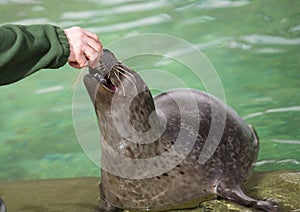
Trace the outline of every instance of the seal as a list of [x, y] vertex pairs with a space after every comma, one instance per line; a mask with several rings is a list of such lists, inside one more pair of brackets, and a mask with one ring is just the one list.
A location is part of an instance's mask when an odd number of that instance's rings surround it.
[[4, 202], [1, 198], [0, 196], [0, 212], [6, 212], [6, 210], [7, 212], [6, 207]]
[[[153, 98], [149, 89], [143, 80], [138, 74], [121, 62], [108, 50], [104, 50], [104, 53], [97, 67], [89, 70], [89, 74], [84, 76], [84, 83], [94, 106], [97, 116], [101, 134], [102, 156], [101, 154], [102, 165], [100, 186], [101, 200], [99, 210], [112, 212], [122, 208], [132, 211], [161, 211], [191, 207], [197, 207], [200, 202], [220, 196], [225, 199], [245, 206], [267, 211], [279, 211], [279, 207], [273, 202], [254, 199], [248, 196], [242, 191], [241, 186], [250, 176], [258, 153], [258, 138], [253, 127], [246, 123], [235, 111], [219, 100], [211, 95], [201, 91], [189, 89], [177, 89], [161, 93]], [[226, 119], [224, 129], [220, 139], [215, 138], [212, 131], [212, 139], [208, 139], [210, 135], [212, 119], [219, 120], [224, 112]], [[207, 152], [204, 145], [210, 141], [212, 146], [217, 145], [215, 149], [204, 162], [199, 161]], [[150, 165], [146, 163], [154, 158], [160, 159]], [[143, 166], [138, 166], [139, 161], [145, 161]], [[218, 109], [216, 113], [212, 108]], [[167, 166], [173, 164], [171, 168]]]

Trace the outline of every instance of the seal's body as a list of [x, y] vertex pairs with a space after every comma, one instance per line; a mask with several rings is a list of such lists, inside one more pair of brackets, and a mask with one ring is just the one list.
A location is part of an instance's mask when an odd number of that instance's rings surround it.
[[0, 196], [0, 212], [6, 212], [6, 210], [7, 212], [6, 207], [4, 202], [1, 198]]
[[[89, 94], [94, 104], [100, 127], [102, 137], [102, 167], [100, 187], [103, 202], [100, 211], [116, 211], [117, 208], [143, 211], [159, 211], [187, 207], [182, 203], [189, 202], [195, 207], [201, 201], [219, 196], [243, 205], [267, 211], [276, 211], [278, 207], [267, 201], [259, 201], [246, 196], [239, 186], [247, 180], [252, 170], [252, 164], [256, 161], [258, 149], [258, 138], [253, 128], [242, 120], [233, 110], [211, 95], [197, 90], [185, 89], [179, 89], [166, 92], [153, 98], [147, 86], [138, 74], [115, 59], [111, 52], [106, 49], [98, 67], [91, 69], [89, 74], [85, 76], [84, 81]], [[225, 117], [223, 126], [212, 125], [221, 121]]]

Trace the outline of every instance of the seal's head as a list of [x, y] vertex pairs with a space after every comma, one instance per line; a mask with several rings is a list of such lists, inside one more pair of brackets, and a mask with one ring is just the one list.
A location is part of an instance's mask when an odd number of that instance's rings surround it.
[[[99, 125], [111, 128], [115, 127], [115, 123], [124, 123], [120, 120], [130, 120], [130, 125], [132, 125], [135, 130], [144, 132], [150, 128], [149, 118], [151, 113], [155, 110], [154, 102], [149, 89], [141, 77], [135, 72], [117, 59], [110, 51], [105, 49], [101, 58], [98, 64], [95, 68], [89, 68], [89, 74], [84, 76], [84, 83], [87, 90], [92, 101], [99, 120]], [[118, 117], [118, 121], [114, 122], [112, 117]], [[101, 133], [104, 135], [109, 131]], [[115, 130], [111, 129], [110, 132]], [[125, 126], [129, 124], [124, 124]]]
[[110, 92], [115, 93], [118, 89], [118, 79], [116, 74], [118, 74], [119, 79], [120, 78], [119, 73], [116, 68], [117, 64], [121, 64], [109, 50], [105, 49], [104, 48], [103, 55], [95, 68], [89, 68], [89, 74], [85, 76], [84, 80], [85, 86], [86, 86], [90, 96], [93, 99], [95, 95], [95, 88], [100, 86]]
[[97, 93], [104, 95], [106, 99], [107, 97], [115, 95], [119, 95], [126, 96], [133, 92], [135, 95], [137, 91], [138, 92], [148, 89], [146, 85], [142, 79], [131, 69], [125, 65], [121, 62], [117, 60], [113, 53], [106, 49], [104, 49], [103, 54], [99, 62], [95, 68], [89, 68], [89, 74], [84, 77], [84, 82], [90, 96], [94, 103]]

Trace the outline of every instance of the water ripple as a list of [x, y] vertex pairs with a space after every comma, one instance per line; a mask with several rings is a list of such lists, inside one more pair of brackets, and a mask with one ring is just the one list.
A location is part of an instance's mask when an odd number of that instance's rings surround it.
[[34, 19], [26, 19], [12, 22], [10, 23], [24, 25], [39, 24], [52, 23], [46, 18], [36, 18]]
[[[231, 37], [222, 37], [224, 38], [219, 38], [211, 41], [200, 43], [194, 44], [194, 47], [200, 49], [200, 50], [204, 50], [215, 47], [220, 47], [232, 49], [240, 49], [245, 51], [254, 50], [253, 43], [251, 42], [246, 43], [248, 42], [238, 41], [240, 40], [239, 38]], [[269, 54], [282, 53], [286, 51], [278, 48], [257, 48], [256, 52], [258, 53], [265, 54]], [[191, 51], [192, 51], [193, 47], [188, 49], [179, 49], [169, 54], [172, 55], [180, 55], [185, 54]], [[300, 38], [299, 41], [297, 40], [293, 40], [290, 42], [295, 42], [293, 43], [299, 42], [300, 44]], [[248, 36], [244, 36], [242, 37], [246, 37]]]
[[276, 48], [263, 48], [256, 50], [257, 53], [261, 53], [266, 54], [264, 53], [269, 54], [274, 54], [286, 52], [284, 50]]
[[65, 20], [66, 19], [76, 19], [74, 20], [81, 19], [89, 19], [98, 15], [101, 15], [101, 11], [99, 10], [90, 10], [88, 11], [71, 12], [66, 12], [61, 15], [61, 19]]
[[223, 38], [222, 38], [207, 42], [195, 44], [193, 44], [193, 47], [184, 48], [180, 48], [167, 53], [167, 55], [171, 57], [175, 57], [177, 56], [186, 54], [191, 52], [194, 51], [195, 48], [202, 50], [208, 49], [208, 48], [216, 46], [222, 46], [226, 45], [233, 39], [229, 37], [225, 37]]
[[118, 6], [111, 10], [110, 10], [106, 12], [111, 12], [111, 14], [129, 13], [136, 12], [140, 12], [152, 10], [159, 8], [160, 8], [166, 5], [166, 2], [162, 1], [157, 1], [153, 2], [147, 2], [137, 4], [133, 4], [124, 6]]
[[278, 108], [270, 109], [263, 112], [257, 112], [249, 114], [248, 115], [243, 117], [245, 119], [247, 119], [255, 117], [265, 115], [263, 114], [274, 113], [289, 112], [296, 111], [300, 111], [300, 106], [291, 106], [293, 107]]
[[[136, 2], [136, 0], [110, 0], [108, 1], [101, 1], [101, 4], [108, 5], [114, 5], [127, 4], [132, 2]], [[89, 0], [87, 1], [99, 3], [99, 0]]]
[[291, 27], [289, 31], [292, 32], [299, 32], [300, 30], [300, 25], [296, 25], [296, 26]]
[[40, 1], [38, 0], [0, 0], [0, 4], [31, 4], [40, 3]]
[[39, 6], [35, 6], [30, 10], [33, 12], [39, 12], [44, 11], [47, 9], [45, 7]]
[[293, 107], [278, 108], [270, 109], [265, 112], [267, 113], [274, 113], [283, 112], [296, 111], [300, 111], [300, 106], [291, 106]]
[[216, 20], [216, 18], [211, 16], [201, 16], [199, 17], [192, 18], [185, 20], [184, 20], [182, 24], [184, 25], [188, 25], [200, 23], [205, 23], [211, 21]]
[[163, 1], [155, 1], [157, 2], [152, 2], [135, 4], [120, 6], [104, 10], [94, 10], [84, 11], [70, 12], [66, 12], [62, 14], [61, 19], [77, 19], [75, 20], [82, 19], [89, 19], [93, 17], [99, 16], [116, 15], [124, 14], [128, 13], [141, 12], [158, 9], [166, 5], [167, 4]]
[[[248, 50], [252, 50], [254, 49], [252, 44], [237, 41], [239, 40], [238, 38], [230, 37], [224, 37], [218, 39], [207, 42], [195, 44], [194, 46], [199, 49], [202, 50], [208, 49], [214, 47], [226, 47], [230, 49], [239, 49], [247, 51]], [[267, 53], [271, 54], [276, 53], [281, 53], [285, 51], [278, 48], [261, 48], [256, 50], [257, 53]], [[185, 50], [180, 50], [180, 54], [182, 54], [191, 51], [187, 49], [183, 49]]]
[[292, 144], [296, 144], [300, 145], [300, 141], [298, 140], [283, 140], [271, 139], [272, 142], [279, 143]]
[[239, 0], [235, 1], [229, 0], [207, 0], [202, 2], [196, 7], [203, 9], [211, 9], [228, 8], [241, 7], [246, 5], [250, 3], [250, 1], [248, 0]]
[[242, 117], [245, 119], [253, 118], [254, 117], [261, 116], [265, 114], [264, 112], [254, 112], [256, 113], [247, 114], [249, 115]]
[[228, 41], [227, 45], [229, 48], [236, 49], [248, 50], [252, 49], [252, 46], [250, 45], [248, 45], [244, 43], [238, 42], [234, 40], [230, 40], [232, 41]]
[[64, 87], [62, 86], [52, 86], [54, 87], [49, 87], [41, 89], [39, 89], [34, 93], [38, 94], [41, 94], [51, 92], [59, 91], [64, 89]]
[[276, 163], [278, 164], [287, 163], [299, 165], [300, 163], [298, 160], [292, 159], [285, 159], [283, 160], [265, 160], [259, 161], [255, 163], [255, 166], [261, 166], [267, 164], [272, 164]]
[[248, 43], [252, 44], [256, 44], [273, 45], [295, 45], [300, 44], [300, 38], [287, 38], [276, 36], [265, 35], [257, 34], [253, 34], [251, 35], [241, 36], [241, 38], [240, 39]]
[[119, 31], [126, 30], [142, 26], [152, 25], [159, 24], [163, 23], [168, 22], [172, 19], [171, 18], [169, 15], [165, 14], [159, 14], [157, 15], [151, 16], [144, 18], [143, 18], [129, 22], [125, 22], [117, 24], [104, 26], [97, 27], [93, 27], [87, 28], [87, 29], [96, 33], [114, 32]]
[[192, 2], [194, 3], [183, 5], [185, 6], [181, 6], [177, 8], [175, 8], [175, 11], [182, 11], [189, 10], [191, 8], [195, 8], [193, 7], [197, 6], [197, 2]]

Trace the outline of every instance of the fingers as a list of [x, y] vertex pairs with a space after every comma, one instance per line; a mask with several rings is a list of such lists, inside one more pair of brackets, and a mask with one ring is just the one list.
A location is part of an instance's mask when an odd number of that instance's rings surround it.
[[98, 40], [99, 42], [99, 39], [97, 35], [91, 32], [84, 30], [84, 33], [88, 36], [92, 38], [94, 40]]
[[100, 53], [101, 55], [100, 51], [96, 51], [94, 48], [89, 45], [88, 45], [84, 47], [84, 54], [87, 61], [88, 62], [88, 66], [91, 66], [93, 68], [96, 66], [100, 58]]
[[81, 51], [76, 52], [78, 51], [75, 49], [81, 49], [81, 47], [77, 47], [75, 44], [72, 49], [71, 47], [71, 52], [68, 61], [71, 66], [78, 69], [88, 66], [88, 60], [84, 54], [84, 53], [85, 52]]
[[71, 27], [73, 28], [66, 29], [64, 30], [69, 42], [70, 46], [70, 55], [68, 61], [71, 66], [75, 68], [82, 68], [88, 66], [95, 67], [99, 60], [102, 54], [102, 45], [97, 35], [88, 31], [85, 30], [79, 27]]
[[[88, 39], [85, 51], [85, 55], [88, 60], [88, 66], [91, 66], [93, 68], [97, 65], [98, 61], [99, 61], [102, 54], [102, 46], [101, 42], [97, 39], [98, 40], [92, 39]], [[97, 36], [96, 38], [98, 38]]]

